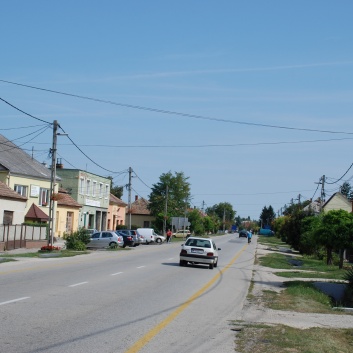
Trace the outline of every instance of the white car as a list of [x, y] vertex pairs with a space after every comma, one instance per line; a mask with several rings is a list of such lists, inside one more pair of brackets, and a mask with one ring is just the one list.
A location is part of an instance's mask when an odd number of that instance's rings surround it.
[[195, 237], [189, 237], [185, 243], [181, 245], [182, 249], [180, 253], [180, 266], [185, 266], [189, 263], [194, 264], [205, 264], [209, 266], [209, 269], [212, 269], [217, 266], [218, 262], [218, 250], [222, 250], [219, 248], [217, 248], [215, 243], [211, 238]]
[[190, 236], [191, 234], [190, 230], [186, 229], [183, 229], [179, 230], [172, 234], [173, 237], [176, 238], [186, 238]]
[[141, 243], [146, 244], [150, 244], [155, 242], [157, 243], [161, 243], [165, 241], [166, 239], [165, 237], [160, 235], [156, 233], [155, 232], [153, 228], [138, 228], [137, 231], [141, 241]]

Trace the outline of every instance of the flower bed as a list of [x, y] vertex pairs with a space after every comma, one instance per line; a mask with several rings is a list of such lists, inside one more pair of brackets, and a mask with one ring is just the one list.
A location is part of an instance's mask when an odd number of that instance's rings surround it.
[[61, 250], [61, 248], [57, 246], [50, 245], [46, 245], [41, 247], [40, 251], [44, 252], [48, 252], [57, 251]]

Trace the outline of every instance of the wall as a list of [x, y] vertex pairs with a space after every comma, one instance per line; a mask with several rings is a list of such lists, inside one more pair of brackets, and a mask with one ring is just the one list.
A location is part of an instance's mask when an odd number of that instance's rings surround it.
[[22, 201], [18, 201], [6, 199], [0, 199], [0, 224], [3, 224], [3, 219], [4, 211], [13, 211], [13, 219], [12, 224], [20, 224], [24, 222], [25, 210], [26, 206], [26, 202]]

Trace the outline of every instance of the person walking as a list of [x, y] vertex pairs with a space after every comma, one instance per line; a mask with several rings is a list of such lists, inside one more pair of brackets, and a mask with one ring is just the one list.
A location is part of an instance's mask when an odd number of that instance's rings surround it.
[[247, 235], [248, 243], [251, 243], [252, 233], [251, 229], [250, 231], [247, 232]]
[[166, 234], [167, 236], [167, 243], [170, 243], [171, 242], [172, 234], [171, 230], [169, 228]]

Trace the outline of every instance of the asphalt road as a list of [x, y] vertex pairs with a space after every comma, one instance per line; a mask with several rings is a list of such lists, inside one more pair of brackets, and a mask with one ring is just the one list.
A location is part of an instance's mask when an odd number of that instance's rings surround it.
[[246, 239], [230, 234], [215, 238], [217, 246], [220, 247], [218, 267], [211, 270], [205, 266], [179, 267], [180, 243], [142, 246], [119, 252], [95, 251], [89, 255], [77, 256], [73, 258], [23, 259], [17, 262], [0, 264], [0, 350], [9, 353], [51, 353], [110, 352], [177, 353], [234, 352], [234, 333], [229, 325], [230, 320], [238, 319], [251, 280], [256, 244], [247, 245]]

